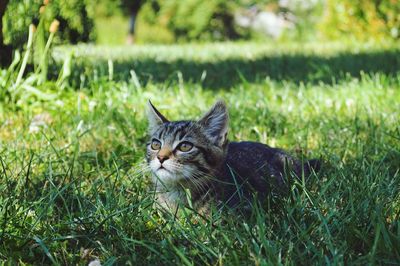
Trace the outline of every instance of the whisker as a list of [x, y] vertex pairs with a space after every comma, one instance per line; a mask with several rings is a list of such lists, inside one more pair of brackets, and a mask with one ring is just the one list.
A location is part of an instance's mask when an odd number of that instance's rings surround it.
[[189, 179], [194, 183], [196, 183], [196, 186], [202, 190], [200, 191], [204, 191], [207, 190], [209, 185], [208, 182], [209, 179], [207, 175], [200, 173], [193, 172], [195, 173], [191, 173], [191, 177]]
[[139, 163], [141, 164], [138, 164], [133, 168], [130, 169], [130, 171], [134, 177], [137, 176], [139, 176], [145, 173], [149, 173], [151, 169], [150, 169], [149, 165], [144, 163]]

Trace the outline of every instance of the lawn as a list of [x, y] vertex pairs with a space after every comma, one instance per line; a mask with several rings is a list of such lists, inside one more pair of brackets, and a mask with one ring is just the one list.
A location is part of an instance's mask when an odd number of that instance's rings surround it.
[[[182, 265], [355, 264], [400, 264], [400, 48], [399, 44], [293, 44], [228, 43], [220, 44], [120, 47], [100, 47], [92, 46], [56, 47], [49, 80], [38, 82], [35, 74], [27, 75], [18, 87], [11, 88], [19, 69], [0, 71], [0, 201], [0, 260], [6, 263], [35, 264], [85, 264], [97, 258], [104, 264]], [[305, 182], [293, 184], [287, 197], [270, 199], [269, 206], [259, 206], [250, 217], [242, 217], [228, 211], [206, 218], [188, 210], [181, 210], [178, 218], [157, 212], [152, 205], [154, 196], [149, 190], [149, 174], [143, 170], [147, 123], [145, 113], [148, 98], [171, 119], [197, 119], [218, 98], [225, 99], [231, 118], [229, 140], [253, 140], [284, 148], [299, 157], [320, 158], [325, 162], [322, 171]]]

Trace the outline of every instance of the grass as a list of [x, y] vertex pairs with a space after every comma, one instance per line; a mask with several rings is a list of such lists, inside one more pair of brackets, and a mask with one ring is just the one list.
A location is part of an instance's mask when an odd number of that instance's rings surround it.
[[[400, 90], [399, 55], [397, 46], [388, 47], [357, 45], [341, 47], [337, 45], [317, 46], [285, 45], [274, 51], [262, 44], [199, 45], [103, 49], [95, 47], [73, 47], [78, 58], [69, 65], [72, 74], [66, 80], [48, 81], [35, 86], [27, 77], [18, 93], [11, 92], [13, 101], [3, 100], [0, 109], [0, 259], [6, 263], [35, 264], [86, 264], [97, 257], [104, 264], [184, 264], [236, 265], [301, 264], [400, 264], [400, 165]], [[181, 210], [179, 218], [157, 212], [152, 208], [153, 196], [149, 191], [148, 173], [142, 173], [146, 128], [145, 107], [148, 98], [171, 119], [198, 118], [217, 98], [224, 98], [230, 109], [231, 120], [229, 138], [233, 140], [254, 140], [281, 147], [308, 158], [321, 157], [326, 162], [322, 171], [305, 185], [294, 184], [288, 197], [273, 200], [271, 208], [256, 208], [252, 217], [245, 219], [229, 212], [206, 219], [189, 210]], [[94, 62], [102, 63], [106, 58], [113, 58], [113, 70], [95, 71]], [[129, 71], [127, 60], [138, 65], [133, 75], [119, 75], [119, 71]], [[262, 70], [263, 63], [272, 72], [267, 79]], [[6, 84], [7, 72], [1, 71], [0, 84]], [[203, 67], [208, 69], [204, 78], [189, 73], [201, 73]], [[152, 79], [145, 78], [149, 69], [154, 75]], [[65, 48], [59, 48], [59, 55], [68, 53]], [[253, 53], [253, 60], [245, 59], [248, 53]]]
[[[127, 81], [131, 79], [132, 69], [143, 83], [152, 82], [163, 83], [177, 80], [178, 75], [186, 82], [203, 84], [203, 87], [216, 89], [223, 88], [228, 89], [242, 82], [256, 83], [268, 78], [279, 81], [285, 80], [297, 83], [303, 82], [314, 83], [334, 83], [349, 76], [360, 78], [361, 71], [368, 74], [379, 73], [390, 75], [397, 74], [400, 64], [400, 45], [392, 42], [382, 43], [367, 43], [359, 44], [338, 42], [321, 44], [315, 43], [302, 44], [290, 43], [228, 43], [173, 45], [138, 45], [134, 47], [124, 46], [111, 47], [103, 46], [82, 45], [70, 47], [59, 47], [54, 53], [56, 66], [62, 65], [66, 54], [74, 58], [71, 68], [71, 82], [75, 86], [81, 82], [83, 76], [87, 79], [94, 79], [100, 76], [109, 76], [111, 61], [114, 79]], [[55, 73], [60, 72], [57, 67]]]

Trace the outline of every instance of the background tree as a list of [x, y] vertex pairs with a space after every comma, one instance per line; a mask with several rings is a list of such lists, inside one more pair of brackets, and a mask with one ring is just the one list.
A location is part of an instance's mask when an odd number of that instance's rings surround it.
[[7, 5], [9, 1], [7, 0], [0, 0], [0, 65], [5, 65], [9, 63], [11, 58], [11, 48], [5, 44], [4, 43], [4, 39], [2, 30], [1, 30], [3, 26], [3, 16], [5, 13]]

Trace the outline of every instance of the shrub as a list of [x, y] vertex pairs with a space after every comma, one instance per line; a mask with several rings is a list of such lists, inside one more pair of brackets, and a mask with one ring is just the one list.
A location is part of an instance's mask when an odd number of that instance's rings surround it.
[[[157, 42], [188, 41], [195, 40], [221, 40], [234, 39], [240, 36], [234, 27], [233, 20], [233, 8], [236, 6], [228, 1], [220, 0], [211, 0], [207, 1], [197, 0], [189, 0], [185, 1], [175, 0], [155, 0], [148, 1], [143, 5], [138, 18], [139, 22], [138, 39], [144, 42], [152, 41]], [[155, 30], [159, 34], [155, 34], [153, 30]]]
[[93, 29], [94, 23], [91, 15], [90, 0], [83, 1], [79, 0], [71, 0], [67, 1], [57, 0], [44, 0], [43, 2], [40, 0], [10, 0], [3, 18], [4, 43], [10, 44], [15, 48], [20, 48], [27, 42], [28, 26], [33, 23], [37, 25], [42, 18], [46, 30], [50, 27], [51, 22], [56, 18], [60, 23], [59, 42], [67, 42], [71, 43], [84, 42], [94, 40], [95, 35]]
[[319, 28], [324, 37], [331, 39], [337, 39], [344, 36], [359, 39], [383, 39], [388, 37], [399, 38], [400, 22], [400, 2], [396, 0], [327, 0], [326, 5], [326, 11]]

